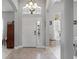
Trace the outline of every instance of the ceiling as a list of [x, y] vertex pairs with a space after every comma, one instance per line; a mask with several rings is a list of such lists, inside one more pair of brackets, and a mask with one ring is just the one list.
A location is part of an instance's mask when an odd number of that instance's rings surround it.
[[2, 0], [2, 11], [13, 11], [13, 9], [9, 2], [7, 1], [9, 0]]
[[[48, 6], [49, 8], [51, 3], [52, 5], [57, 2], [63, 2], [65, 0], [46, 0], [46, 9], [48, 9]], [[75, 2], [77, 2], [77, 0], [72, 0]]]
[[[2, 11], [13, 11], [12, 4], [8, 1], [12, 1], [10, 0], [2, 0]], [[46, 1], [46, 8], [50, 7], [48, 5], [55, 2], [60, 2], [64, 0], [33, 0], [35, 1], [39, 1], [39, 3], [44, 2], [45, 3]], [[17, 0], [12, 0], [15, 1], [14, 3], [14, 5], [16, 1]], [[27, 2], [30, 0], [25, 0]], [[76, 2], [78, 0], [73, 0]], [[22, 1], [24, 0], [19, 0]]]

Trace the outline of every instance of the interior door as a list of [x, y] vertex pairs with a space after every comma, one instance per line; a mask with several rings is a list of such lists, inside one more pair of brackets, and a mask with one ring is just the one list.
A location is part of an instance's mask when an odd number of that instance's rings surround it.
[[23, 47], [36, 47], [36, 46], [37, 42], [36, 44], [37, 39], [35, 33], [36, 29], [36, 25], [37, 19], [35, 16], [29, 16], [31, 15], [27, 16], [23, 16], [22, 21], [22, 41]]

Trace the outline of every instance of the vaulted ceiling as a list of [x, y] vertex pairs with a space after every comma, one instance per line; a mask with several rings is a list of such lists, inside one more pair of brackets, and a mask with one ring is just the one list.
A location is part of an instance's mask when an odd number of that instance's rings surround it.
[[2, 11], [16, 11], [18, 7], [16, 6], [18, 6], [17, 2], [18, 4], [18, 0], [2, 0]]
[[13, 11], [13, 9], [9, 2], [7, 1], [9, 0], [2, 0], [2, 11]]
[[[13, 11], [18, 9], [18, 1], [24, 1], [22, 0], [2, 0], [2, 11]], [[60, 2], [64, 0], [33, 0], [35, 1], [39, 1], [39, 3], [42, 1], [46, 2], [46, 10], [50, 5], [51, 4], [52, 4], [56, 2]], [[25, 0], [27, 2], [30, 0]], [[73, 0], [76, 2], [78, 0]]]

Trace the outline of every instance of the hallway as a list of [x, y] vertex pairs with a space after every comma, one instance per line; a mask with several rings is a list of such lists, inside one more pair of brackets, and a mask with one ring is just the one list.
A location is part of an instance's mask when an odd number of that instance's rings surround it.
[[[3, 7], [2, 11], [3, 27], [4, 28], [3, 31], [3, 37], [2, 41], [5, 41], [2, 43], [6, 43], [5, 46], [6, 46], [5, 48], [3, 44], [2, 47], [2, 55], [3, 59], [62, 59], [66, 58], [64, 57], [66, 49], [69, 50], [68, 54], [65, 54], [67, 55], [66, 57], [71, 55], [72, 54], [73, 54], [73, 55], [71, 59], [72, 59], [75, 54], [76, 57], [77, 55], [76, 53], [77, 49], [76, 45], [77, 37], [76, 39], [77, 35], [76, 36], [77, 32], [76, 31], [77, 27], [77, 14], [76, 16], [77, 12], [76, 13], [77, 5], [77, 1], [68, 1], [66, 2], [65, 0], [3, 0], [2, 3], [3, 3], [2, 7]], [[72, 52], [72, 51], [74, 47], [74, 55], [73, 53], [70, 54], [70, 50]], [[72, 48], [69, 47], [70, 43], [72, 47]], [[72, 8], [68, 8], [70, 7], [69, 6], [71, 7], [71, 5], [73, 5]], [[72, 28], [71, 29], [71, 24], [74, 27]], [[74, 13], [74, 18], [72, 15], [73, 15], [72, 13]], [[68, 17], [65, 17], [66, 13]], [[70, 2], [70, 3], [67, 4], [67, 2]], [[67, 40], [67, 42], [67, 43], [64, 42]], [[71, 38], [69, 37], [74, 36]], [[71, 43], [72, 38], [73, 40]], [[72, 16], [71, 19], [70, 16]], [[74, 24], [71, 23], [74, 22]], [[67, 35], [65, 34], [66, 32], [67, 34]], [[61, 52], [64, 51], [63, 53]], [[61, 57], [64, 56], [63, 58]], [[69, 11], [71, 10], [71, 12]], [[67, 38], [66, 40], [66, 36]], [[66, 5], [68, 6], [65, 6]], [[6, 8], [7, 7], [9, 8]], [[67, 9], [64, 9], [65, 8]], [[66, 18], [68, 19], [65, 19]], [[73, 45], [75, 46], [72, 46]], [[68, 49], [69, 48], [71, 49]]]
[[[61, 59], [60, 56], [60, 46], [58, 45], [52, 45], [46, 48], [23, 48], [13, 49], [9, 49], [3, 48], [3, 58], [8, 59]], [[5, 54], [6, 54], [6, 55], [5, 56]]]

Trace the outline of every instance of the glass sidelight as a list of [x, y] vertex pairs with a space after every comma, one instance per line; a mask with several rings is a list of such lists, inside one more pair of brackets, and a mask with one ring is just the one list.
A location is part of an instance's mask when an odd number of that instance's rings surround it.
[[40, 21], [37, 21], [36, 26], [36, 34], [37, 40], [36, 38], [37, 43], [37, 47], [39, 47], [41, 43], [40, 40], [41, 40], [40, 36], [41, 38], [40, 31]]
[[37, 21], [37, 34], [39, 38], [40, 36], [40, 21]]

